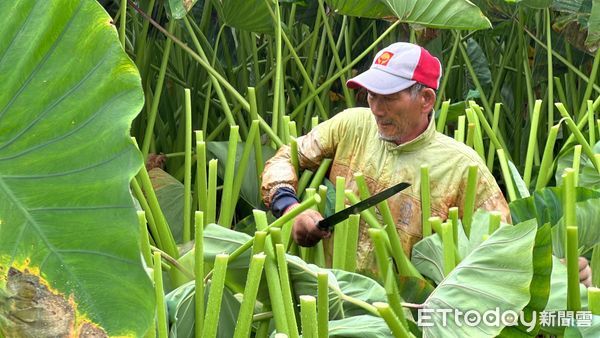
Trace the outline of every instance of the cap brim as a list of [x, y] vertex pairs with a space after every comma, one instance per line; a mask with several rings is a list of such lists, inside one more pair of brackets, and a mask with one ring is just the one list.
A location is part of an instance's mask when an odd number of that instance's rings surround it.
[[376, 68], [372, 68], [345, 82], [347, 86], [352, 89], [364, 88], [375, 93], [385, 95], [392, 94], [403, 90], [411, 86], [416, 83], [416, 81], [397, 76], [386, 72]]

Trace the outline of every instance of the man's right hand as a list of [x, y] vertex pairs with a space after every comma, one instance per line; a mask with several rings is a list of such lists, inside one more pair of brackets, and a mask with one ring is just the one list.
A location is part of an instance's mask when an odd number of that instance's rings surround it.
[[[327, 238], [331, 236], [331, 232], [322, 230], [317, 227], [317, 223], [323, 218], [319, 212], [311, 209], [308, 209], [297, 215], [294, 221], [292, 231], [292, 237], [297, 244], [304, 247], [311, 247], [315, 245], [323, 238]], [[286, 213], [297, 205], [294, 205], [286, 209], [285, 213]]]

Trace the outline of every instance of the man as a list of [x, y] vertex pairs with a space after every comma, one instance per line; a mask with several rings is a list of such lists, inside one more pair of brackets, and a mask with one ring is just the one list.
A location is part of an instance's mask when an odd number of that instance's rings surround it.
[[[447, 219], [448, 208], [456, 206], [462, 209], [465, 197], [467, 172], [470, 165], [478, 165], [478, 179], [475, 208], [501, 211], [503, 222], [510, 222], [510, 212], [506, 201], [494, 178], [476, 152], [469, 147], [435, 131], [433, 109], [441, 75], [441, 65], [438, 59], [423, 48], [413, 44], [400, 42], [393, 44], [378, 52], [369, 70], [349, 80], [346, 85], [353, 89], [363, 88], [367, 90], [369, 108], [350, 108], [322, 123], [306, 135], [297, 139], [300, 168], [316, 169], [324, 158], [333, 158], [329, 176], [332, 181], [337, 176], [345, 177], [349, 189], [357, 190], [353, 175], [360, 171], [366, 179], [369, 191], [373, 194], [399, 182], [410, 182], [411, 187], [392, 197], [388, 200], [406, 254], [410, 256], [413, 245], [422, 238], [420, 190], [420, 166], [429, 165], [432, 215]], [[264, 202], [277, 218], [298, 204], [295, 194], [297, 176], [290, 160], [289, 147], [284, 146], [266, 163], [261, 191]], [[294, 220], [292, 234], [294, 239], [300, 246], [311, 246], [331, 234], [317, 228], [316, 224], [322, 217], [316, 210], [306, 210]], [[366, 226], [361, 226], [357, 259], [357, 270], [363, 272], [372, 272], [376, 265], [374, 261], [373, 246], [368, 238]]]

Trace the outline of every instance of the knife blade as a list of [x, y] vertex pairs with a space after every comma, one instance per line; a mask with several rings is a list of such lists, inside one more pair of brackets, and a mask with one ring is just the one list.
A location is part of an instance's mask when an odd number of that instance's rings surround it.
[[410, 186], [410, 184], [405, 182], [401, 182], [374, 195], [334, 214], [318, 222], [317, 227], [322, 230], [329, 231], [338, 223], [348, 218], [350, 215], [358, 213], [379, 203]]

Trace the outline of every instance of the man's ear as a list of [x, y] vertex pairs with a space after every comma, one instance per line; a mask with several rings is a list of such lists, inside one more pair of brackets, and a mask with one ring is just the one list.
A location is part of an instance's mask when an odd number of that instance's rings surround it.
[[436, 95], [435, 91], [431, 88], [425, 88], [421, 90], [420, 101], [421, 99], [422, 112], [427, 114], [431, 112], [432, 111], [435, 104], [436, 99]]

